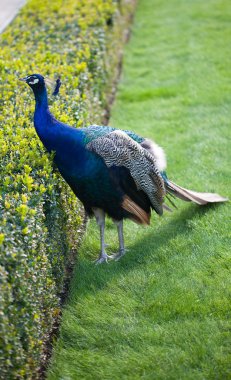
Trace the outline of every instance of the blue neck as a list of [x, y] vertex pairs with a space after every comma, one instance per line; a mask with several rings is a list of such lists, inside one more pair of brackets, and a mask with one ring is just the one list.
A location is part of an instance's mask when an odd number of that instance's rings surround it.
[[38, 135], [46, 147], [46, 142], [45, 142], [47, 131], [47, 130], [51, 124], [53, 117], [49, 110], [47, 92], [46, 90], [45, 85], [34, 90], [34, 93], [36, 105], [35, 104], [34, 122], [35, 128]]
[[69, 158], [65, 158], [74, 155], [76, 159], [83, 156], [82, 139], [81, 132], [77, 131], [77, 129], [72, 128], [56, 120], [49, 110], [47, 92], [44, 84], [34, 90], [35, 102], [34, 125], [37, 133], [39, 137], [43, 144], [49, 152], [54, 151], [56, 152], [55, 159], [58, 164], [60, 168], [67, 165]]
[[36, 103], [36, 107], [41, 106], [39, 107], [48, 108], [48, 100], [47, 93], [45, 85], [44, 85], [40, 87], [39, 88], [34, 90], [34, 94]]
[[[45, 116], [46, 114], [50, 114], [51, 115], [49, 111], [48, 100], [46, 88], [45, 86], [44, 86], [34, 91], [35, 101], [36, 102], [35, 109], [35, 123], [37, 118], [37, 117], [42, 115]], [[40, 119], [37, 121], [42, 121], [40, 116], [38, 119]], [[37, 128], [36, 125], [35, 127]]]

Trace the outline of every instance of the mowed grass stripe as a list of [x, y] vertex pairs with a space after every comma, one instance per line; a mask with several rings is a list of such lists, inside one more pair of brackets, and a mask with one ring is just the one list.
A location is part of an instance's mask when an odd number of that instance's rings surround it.
[[[230, 204], [200, 208], [194, 205], [177, 201], [178, 210], [161, 218], [153, 215], [150, 228], [143, 228], [128, 221], [125, 225], [125, 242], [129, 251], [121, 261], [94, 267], [93, 262], [99, 251], [99, 232], [94, 220], [89, 223], [73, 278], [69, 299], [65, 306], [59, 338], [55, 348], [48, 376], [48, 380], [103, 379], [229, 379], [231, 371], [230, 304], [231, 287], [230, 266]], [[129, 129], [155, 140], [164, 147], [168, 158], [168, 174], [171, 179], [183, 186], [200, 191], [215, 191], [229, 197], [228, 189], [230, 181], [230, 128], [231, 112], [230, 51], [229, 47], [231, 6], [229, 1], [173, 1], [139, 0], [132, 36], [126, 51], [122, 76], [112, 114], [111, 124], [122, 129]], [[118, 246], [116, 229], [108, 219], [106, 237], [109, 244], [108, 253], [115, 252]]]

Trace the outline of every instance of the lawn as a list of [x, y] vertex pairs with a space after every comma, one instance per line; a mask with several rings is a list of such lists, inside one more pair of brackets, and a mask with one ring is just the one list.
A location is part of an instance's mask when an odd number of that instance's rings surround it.
[[[125, 242], [129, 251], [120, 261], [98, 266], [92, 264], [99, 252], [99, 234], [94, 220], [89, 223], [79, 254], [71, 285], [70, 293], [64, 309], [59, 338], [55, 346], [47, 380], [59, 380], [176, 379], [231, 379], [231, 323], [230, 300], [231, 292], [229, 203], [201, 207], [178, 200], [178, 210], [160, 217], [153, 214], [151, 226], [146, 229], [129, 221], [125, 222]], [[166, 150], [168, 161], [168, 177], [184, 187], [200, 191], [215, 191], [229, 197], [230, 166], [231, 74], [230, 56], [231, 14], [231, 1], [183, 1], [139, 0], [131, 38], [125, 53], [123, 71], [112, 113], [110, 124], [122, 129], [130, 129], [144, 136], [155, 139]], [[108, 219], [106, 236], [108, 253], [115, 252], [118, 244], [116, 230], [112, 222]]]

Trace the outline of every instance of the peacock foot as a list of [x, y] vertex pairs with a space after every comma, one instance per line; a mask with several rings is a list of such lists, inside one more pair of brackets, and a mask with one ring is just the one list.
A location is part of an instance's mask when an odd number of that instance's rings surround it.
[[94, 261], [96, 262], [95, 263], [96, 265], [101, 264], [104, 262], [108, 263], [108, 258], [111, 256], [109, 256], [105, 253], [101, 253], [98, 259]]
[[121, 257], [125, 255], [126, 251], [129, 251], [126, 249], [120, 249], [119, 252], [109, 256], [108, 257], [112, 260], [118, 261]]

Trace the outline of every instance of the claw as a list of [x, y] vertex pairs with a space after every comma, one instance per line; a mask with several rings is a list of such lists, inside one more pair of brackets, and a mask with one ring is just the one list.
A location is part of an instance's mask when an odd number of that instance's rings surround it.
[[126, 251], [129, 251], [126, 249], [122, 249], [120, 250], [119, 251], [119, 252], [109, 256], [107, 257], [110, 258], [112, 260], [118, 261], [122, 256], [124, 256]]
[[110, 260], [118, 261], [118, 260], [123, 256], [118, 254], [120, 253], [115, 254], [117, 253], [114, 254], [109, 256]]
[[95, 265], [98, 265], [103, 263], [104, 262], [108, 263], [108, 258], [111, 257], [106, 254], [102, 254], [104, 255], [100, 255], [100, 257], [96, 260], [95, 261]]

